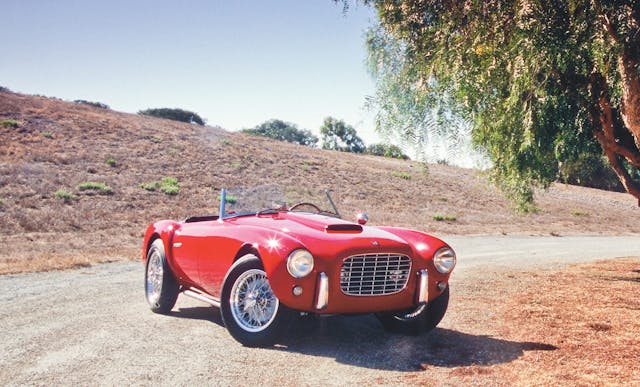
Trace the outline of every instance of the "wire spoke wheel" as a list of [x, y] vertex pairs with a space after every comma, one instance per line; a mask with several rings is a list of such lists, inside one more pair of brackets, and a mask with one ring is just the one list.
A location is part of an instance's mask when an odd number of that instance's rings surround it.
[[232, 315], [237, 324], [243, 329], [249, 332], [259, 332], [265, 329], [272, 323], [276, 316], [279, 306], [279, 301], [274, 294], [270, 286], [264, 271], [257, 269], [251, 269], [241, 274], [236, 280], [231, 290], [230, 298]]
[[162, 289], [164, 272], [162, 259], [158, 251], [154, 250], [149, 258], [149, 262], [147, 266], [146, 293], [147, 299], [150, 304], [156, 304], [160, 298]]

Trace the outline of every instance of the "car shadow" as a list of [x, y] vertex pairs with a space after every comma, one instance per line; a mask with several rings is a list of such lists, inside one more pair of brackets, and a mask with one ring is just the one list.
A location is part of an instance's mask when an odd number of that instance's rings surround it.
[[[427, 366], [454, 367], [478, 365], [487, 366], [510, 362], [520, 357], [527, 351], [550, 351], [559, 349], [553, 345], [536, 342], [523, 342], [506, 340], [484, 335], [471, 334], [449, 329], [437, 328], [429, 333], [418, 336], [408, 336], [386, 332], [373, 315], [341, 316], [326, 317], [305, 316], [294, 322], [291, 327], [275, 346], [271, 347], [272, 350], [332, 358], [341, 363], [366, 368], [409, 372], [422, 370]], [[171, 313], [174, 317], [205, 320], [224, 327], [222, 319], [218, 308], [204, 306], [179, 308]]]
[[210, 306], [199, 306], [195, 307], [180, 307], [175, 309], [171, 311], [169, 315], [174, 317], [190, 319], [202, 320], [209, 321], [218, 325], [224, 328], [224, 324], [221, 316], [219, 308], [214, 307]]
[[399, 371], [411, 371], [422, 370], [426, 366], [455, 367], [477, 365], [485, 366], [510, 362], [522, 356], [525, 351], [548, 351], [559, 349], [549, 344], [533, 342], [520, 342], [494, 338], [490, 336], [469, 334], [449, 329], [437, 328], [429, 333], [418, 336], [409, 336], [389, 333], [383, 330], [375, 317], [371, 315], [363, 316], [336, 316], [329, 318], [307, 318], [294, 325], [291, 334], [281, 340], [281, 344], [275, 348], [286, 351], [333, 358], [338, 362], [361, 367]]

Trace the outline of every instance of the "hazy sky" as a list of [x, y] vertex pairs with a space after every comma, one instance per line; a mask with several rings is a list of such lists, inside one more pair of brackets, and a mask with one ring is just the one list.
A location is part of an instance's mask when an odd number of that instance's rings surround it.
[[346, 15], [330, 0], [194, 0], [184, 1], [152, 0], [0, 0], [0, 7], [3, 23], [0, 38], [0, 85], [17, 92], [58, 97], [67, 100], [82, 99], [105, 103], [115, 110], [130, 112], [157, 107], [177, 107], [195, 111], [212, 125], [219, 125], [229, 130], [252, 127], [271, 118], [284, 119], [317, 133], [324, 118], [331, 115], [354, 126], [367, 143], [378, 141], [373, 132], [371, 114], [363, 109], [365, 96], [373, 94], [373, 83], [365, 68], [364, 31], [375, 17], [374, 10], [360, 6], [352, 6]]

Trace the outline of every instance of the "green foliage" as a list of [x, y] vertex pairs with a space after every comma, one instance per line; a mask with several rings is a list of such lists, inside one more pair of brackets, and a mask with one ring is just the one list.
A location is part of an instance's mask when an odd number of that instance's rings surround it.
[[53, 134], [51, 132], [45, 131], [46, 132], [42, 132], [41, 134], [44, 138], [51, 139], [53, 138]]
[[624, 188], [615, 173], [606, 162], [604, 158], [595, 154], [583, 154], [576, 159], [561, 164], [559, 168], [560, 179], [563, 183], [613, 191], [624, 192]]
[[184, 122], [189, 123], [194, 123], [200, 125], [205, 125], [205, 120], [201, 118], [198, 114], [193, 112], [177, 108], [152, 108], [150, 109], [142, 110], [137, 113], [142, 115], [168, 119], [176, 121]]
[[87, 181], [79, 184], [77, 188], [81, 191], [94, 191], [100, 194], [108, 195], [113, 194], [113, 189], [109, 186], [104, 183]]
[[99, 102], [95, 102], [83, 100], [79, 99], [74, 101], [75, 103], [87, 105], [98, 108], [103, 109], [110, 109], [109, 106], [103, 103]]
[[409, 158], [402, 150], [401, 148], [395, 145], [387, 144], [372, 144], [367, 147], [365, 153], [373, 155], [405, 160], [408, 160]]
[[276, 119], [272, 119], [261, 124], [251, 129], [243, 129], [242, 131], [249, 134], [263, 136], [282, 141], [290, 142], [312, 147], [315, 147], [319, 139], [306, 129], [299, 129], [295, 124]]
[[366, 148], [362, 139], [358, 136], [356, 131], [352, 126], [348, 125], [342, 120], [338, 120], [332, 117], [326, 117], [320, 129], [322, 140], [322, 148], [325, 149], [356, 153], [363, 153]]
[[76, 199], [76, 196], [72, 194], [72, 193], [62, 189], [61, 189], [54, 192], [54, 196], [55, 198], [64, 200], [67, 203], [71, 201], [72, 200]]
[[12, 119], [6, 119], [1, 121], [0, 120], [0, 124], [5, 128], [16, 128], [18, 127], [18, 123], [16, 120]]
[[[231, 195], [226, 195], [225, 198], [225, 203], [233, 204], [237, 203], [237, 199], [235, 196]], [[221, 199], [221, 196], [218, 196], [218, 203]]]
[[411, 178], [411, 174], [407, 172], [392, 171], [392, 176], [400, 178], [406, 180], [410, 180]]
[[[528, 1], [524, 3], [507, 0], [467, 2], [364, 0], [377, 9], [380, 23], [369, 31], [367, 41], [371, 70], [376, 79], [376, 94], [369, 102], [379, 110], [376, 120], [378, 129], [420, 145], [435, 136], [444, 137], [451, 144], [466, 136], [465, 128], [469, 129], [474, 145], [484, 150], [492, 161], [491, 177], [523, 211], [533, 211], [533, 187], [546, 187], [561, 175], [560, 166], [588, 155], [594, 159], [601, 158], [604, 149], [610, 153], [608, 161], [617, 165], [618, 176], [624, 180], [625, 169], [631, 178], [626, 180], [629, 186], [637, 186], [640, 153], [621, 115], [623, 110], [622, 75], [623, 64], [631, 64], [626, 79], [637, 80], [640, 55], [639, 1], [611, 2], [594, 2], [586, 0], [567, 0], [550, 3], [539, 0]], [[606, 124], [613, 127], [614, 134], [607, 134], [613, 147], [593, 136], [605, 134]], [[626, 112], [640, 118], [640, 112], [627, 108]], [[612, 114], [610, 121], [605, 111], [610, 106]]]
[[180, 188], [179, 183], [177, 179], [172, 177], [164, 177], [159, 180], [141, 184], [140, 187], [148, 191], [155, 191], [157, 190], [161, 192], [171, 196], [179, 194]]
[[432, 216], [432, 218], [436, 221], [448, 221], [452, 222], [457, 221], [457, 217], [456, 216], [446, 215], [437, 214]]
[[112, 167], [116, 167], [117, 165], [117, 164], [116, 160], [112, 158], [108, 158], [105, 162], [106, 162], [106, 164]]
[[168, 195], [176, 195], [179, 193], [180, 189], [178, 180], [176, 178], [168, 177], [163, 177], [160, 181], [159, 186], [159, 190], [164, 193]]

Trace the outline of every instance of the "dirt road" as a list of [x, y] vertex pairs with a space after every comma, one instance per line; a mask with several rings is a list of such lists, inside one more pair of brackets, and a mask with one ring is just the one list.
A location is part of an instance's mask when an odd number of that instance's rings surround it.
[[[458, 252], [459, 265], [452, 279], [452, 301], [449, 312], [438, 329], [428, 335], [409, 337], [386, 334], [372, 316], [338, 317], [302, 320], [280, 346], [268, 349], [247, 349], [235, 342], [224, 329], [218, 310], [184, 297], [180, 298], [171, 316], [156, 315], [149, 311], [143, 296], [143, 268], [139, 262], [107, 264], [69, 271], [2, 276], [0, 282], [0, 385], [48, 385], [52, 384], [113, 385], [125, 384], [232, 385], [329, 385], [411, 383], [424, 364], [442, 367], [458, 367], [479, 363], [508, 362], [521, 356], [526, 345], [490, 337], [494, 333], [489, 325], [483, 335], [471, 334], [465, 322], [470, 311], [455, 302], [455, 292], [472, 291], [474, 284], [488, 281], [500, 271], [528, 271], [560, 268], [564, 265], [600, 259], [640, 255], [640, 237], [450, 237], [446, 238]], [[459, 343], [453, 349], [442, 344], [451, 342]]]

